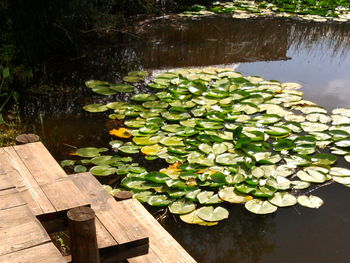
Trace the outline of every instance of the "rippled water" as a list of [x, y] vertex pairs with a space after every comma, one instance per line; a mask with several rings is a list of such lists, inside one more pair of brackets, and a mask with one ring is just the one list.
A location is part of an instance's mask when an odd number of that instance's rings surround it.
[[[51, 70], [52, 85], [55, 89], [51, 94], [31, 96], [24, 101], [24, 112], [35, 125], [36, 132], [42, 135], [46, 144], [57, 159], [65, 158], [71, 146], [104, 146], [109, 139], [106, 131], [114, 125], [102, 118], [82, 111], [80, 106], [93, 102], [100, 102], [102, 97], [94, 95], [82, 86], [86, 79], [97, 79], [117, 81], [130, 70], [145, 69], [154, 72], [179, 67], [226, 66], [233, 67], [246, 75], [259, 75], [268, 79], [297, 82], [302, 84], [305, 97], [331, 110], [336, 107], [350, 107], [350, 25], [290, 21], [277, 19], [259, 19], [246, 21], [234, 20], [228, 17], [216, 17], [192, 20], [171, 18], [157, 19], [137, 24], [128, 34], [108, 43], [92, 45], [86, 48], [85, 56], [71, 61], [58, 61]], [[183, 224], [179, 219], [175, 220], [171, 217], [164, 222], [166, 229], [200, 262], [265, 263], [317, 263], [344, 263], [349, 260], [350, 250], [348, 246], [350, 237], [350, 207], [347, 202], [350, 198], [350, 188], [335, 184], [317, 190], [316, 194], [325, 200], [325, 204], [318, 210], [307, 209], [298, 206], [294, 208], [280, 209], [273, 215], [258, 216], [248, 212], [241, 206], [226, 206], [231, 211], [229, 219], [214, 227], [207, 228]], [[125, 96], [116, 96], [116, 100], [127, 100]]]

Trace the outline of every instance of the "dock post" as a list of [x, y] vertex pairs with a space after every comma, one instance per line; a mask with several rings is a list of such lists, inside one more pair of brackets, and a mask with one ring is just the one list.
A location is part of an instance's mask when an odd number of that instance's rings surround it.
[[69, 229], [71, 241], [71, 245], [72, 263], [100, 263], [99, 252], [96, 235], [95, 218], [95, 214], [94, 210], [89, 207], [78, 207], [69, 210], [67, 214], [68, 220]]

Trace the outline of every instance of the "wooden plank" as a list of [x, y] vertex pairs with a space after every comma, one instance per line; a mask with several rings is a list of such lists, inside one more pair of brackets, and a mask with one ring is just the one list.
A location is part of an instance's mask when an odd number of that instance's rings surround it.
[[105, 248], [99, 250], [100, 255], [101, 263], [112, 263], [119, 262], [122, 260], [147, 254], [149, 250], [149, 240], [147, 239], [142, 239], [135, 242], [133, 242], [121, 244], [113, 247], [109, 247]]
[[7, 209], [19, 206], [27, 204], [23, 201], [23, 200], [19, 193], [16, 189], [8, 189], [6, 190], [0, 191], [0, 210], [5, 209]]
[[7, 147], [0, 149], [0, 153], [1, 165], [3, 164], [2, 171], [7, 173], [8, 177], [16, 187], [18, 191], [22, 193], [24, 199], [36, 215], [46, 213], [51, 213], [56, 211], [52, 204], [41, 189], [39, 185], [31, 173], [21, 159], [13, 147]]
[[[93, 208], [96, 214], [101, 210], [105, 209], [104, 205], [106, 201], [110, 196], [105, 194], [106, 192], [95, 178], [91, 178], [90, 174], [86, 173], [76, 174], [69, 176], [75, 184], [90, 202], [92, 210]], [[108, 231], [98, 217], [97, 217], [95, 222], [96, 224], [97, 239], [99, 247], [100, 248], [117, 245], [118, 244], [116, 241]], [[95, 189], [92, 191], [90, 190]]]
[[106, 229], [98, 218], [96, 218], [95, 222], [96, 226], [96, 230], [97, 240], [99, 248], [104, 248], [117, 245], [117, 243], [113, 237], [111, 235]]
[[50, 238], [43, 228], [38, 220], [32, 214], [31, 210], [25, 205], [16, 207], [4, 210], [0, 210], [0, 251], [0, 255], [4, 255], [10, 253], [49, 242], [50, 242]]
[[30, 143], [28, 144], [15, 146], [13, 147], [26, 166], [37, 182], [40, 186], [49, 183], [53, 182], [58, 179], [68, 177], [64, 171], [51, 155], [45, 147], [40, 141], [35, 143]]
[[65, 263], [67, 262], [54, 245], [52, 242], [40, 245], [19, 251], [12, 253], [6, 255], [0, 256], [0, 263], [40, 263]]
[[89, 203], [87, 199], [77, 187], [71, 180], [71, 179], [67, 177], [56, 181], [42, 186], [41, 188], [56, 210], [57, 211], [67, 210], [71, 208], [89, 205]]
[[118, 243], [124, 243], [143, 238], [146, 238], [147, 236], [144, 231], [138, 228], [138, 225], [131, 225], [129, 220], [128, 215], [122, 215], [126, 212], [121, 209], [116, 201], [102, 188], [100, 183], [96, 179], [95, 177], [88, 173], [82, 174], [72, 175], [73, 180], [75, 184], [79, 187], [81, 191], [87, 194], [90, 198], [91, 202], [91, 206], [94, 210], [96, 212], [96, 216], [101, 222], [108, 231]]
[[9, 179], [7, 174], [0, 174], [0, 191], [11, 189], [15, 188], [15, 185], [9, 180], [11, 179]]
[[192, 262], [196, 262], [177, 241], [173, 238], [145, 208], [135, 199], [131, 199], [123, 201], [117, 203], [121, 203], [125, 210], [129, 211], [129, 212], [134, 215], [129, 217], [137, 220], [141, 226], [148, 230], [148, 233], [150, 241], [150, 247], [155, 254], [164, 262], [185, 262], [187, 263]]
[[145, 235], [150, 237], [150, 249], [149, 254], [127, 260], [130, 262], [156, 262], [196, 262], [163, 228], [148, 212], [138, 201], [134, 199], [117, 202], [103, 189], [98, 181], [89, 173], [82, 174], [70, 175], [73, 179], [74, 183], [85, 193], [91, 198], [91, 203], [92, 207], [95, 211], [97, 216], [115, 239], [120, 243], [124, 242], [128, 239], [133, 239], [140, 238]]

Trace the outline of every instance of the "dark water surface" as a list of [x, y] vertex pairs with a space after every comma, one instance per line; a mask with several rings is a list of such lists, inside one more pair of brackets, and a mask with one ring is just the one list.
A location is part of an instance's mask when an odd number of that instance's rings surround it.
[[[118, 81], [130, 70], [144, 69], [156, 72], [177, 67], [220, 66], [235, 67], [239, 71], [248, 75], [259, 75], [265, 78], [302, 83], [305, 97], [330, 110], [337, 107], [350, 107], [350, 25], [340, 24], [328, 24], [270, 19], [240, 21], [225, 17], [192, 20], [161, 19], [138, 24], [131, 33], [122, 37], [117, 41], [102, 45], [93, 45], [88, 48], [84, 57], [69, 61], [55, 63], [52, 67], [50, 78], [54, 91], [49, 95], [28, 96], [24, 104], [24, 113], [33, 121], [37, 133], [41, 134], [50, 150], [58, 160], [66, 158], [70, 149], [69, 145], [80, 147], [85, 146], [105, 146], [109, 139], [107, 131], [113, 127], [113, 123], [106, 123], [106, 118], [84, 112], [80, 109], [85, 104], [112, 100], [91, 94], [83, 85], [84, 80], [95, 79]], [[308, 209], [298, 206], [294, 208], [280, 209], [274, 215], [258, 216], [246, 211], [243, 206], [227, 206], [230, 211], [230, 218], [216, 226], [208, 228], [184, 224], [178, 218], [176, 223], [172, 216], [164, 222], [164, 226], [190, 253], [198, 262], [209, 263], [223, 262], [242, 263], [338, 263], [350, 262], [350, 189], [338, 184], [334, 184], [317, 190], [315, 194], [324, 199], [325, 203], [319, 210]], [[126, 100], [126, 97], [116, 96], [115, 100]]]

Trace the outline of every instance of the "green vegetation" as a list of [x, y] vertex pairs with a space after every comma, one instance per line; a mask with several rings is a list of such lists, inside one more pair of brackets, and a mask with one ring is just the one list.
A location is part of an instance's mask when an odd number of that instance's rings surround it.
[[[71, 155], [78, 156], [73, 160], [64, 160], [61, 165], [71, 167], [78, 171], [88, 169], [96, 176], [118, 181], [116, 187], [105, 187], [112, 194], [123, 189], [129, 189], [139, 201], [158, 207], [168, 207], [171, 213], [179, 215], [181, 220], [187, 223], [209, 226], [229, 217], [229, 212], [221, 205], [225, 203], [243, 204], [248, 211], [257, 214], [267, 214], [275, 212], [279, 208], [293, 206], [297, 204], [311, 208], [318, 208], [324, 203], [320, 198], [309, 194], [313, 191], [314, 186], [326, 184], [332, 180], [345, 185], [350, 186], [350, 170], [335, 166], [340, 158], [350, 162], [350, 108], [335, 109], [330, 116], [326, 109], [302, 98], [301, 84], [265, 80], [257, 76], [245, 76], [228, 68], [205, 68], [203, 69], [178, 69], [162, 73], [148, 81], [146, 71], [132, 72], [127, 76], [138, 76], [141, 83], [146, 82], [150, 92], [134, 94], [129, 102], [112, 101], [106, 104], [90, 104], [83, 108], [90, 113], [109, 112], [109, 119], [116, 119], [120, 127], [109, 132], [114, 138], [106, 148], [87, 147], [79, 149]], [[117, 84], [93, 80], [86, 82], [86, 86], [94, 92], [102, 90], [117, 92], [113, 87], [130, 84], [122, 83]], [[154, 169], [158, 166], [162, 165], [161, 169]]]
[[183, 13], [182, 16], [187, 16], [210, 15], [217, 13], [227, 13], [232, 14], [233, 18], [243, 19], [262, 16], [272, 16], [296, 18], [320, 22], [331, 21], [346, 22], [350, 20], [350, 1], [344, 1], [340, 0], [336, 1], [330, 0], [273, 0], [263, 1], [241, 0], [234, 0], [236, 1], [216, 2], [211, 6], [207, 7], [202, 5], [194, 5], [190, 10]]

